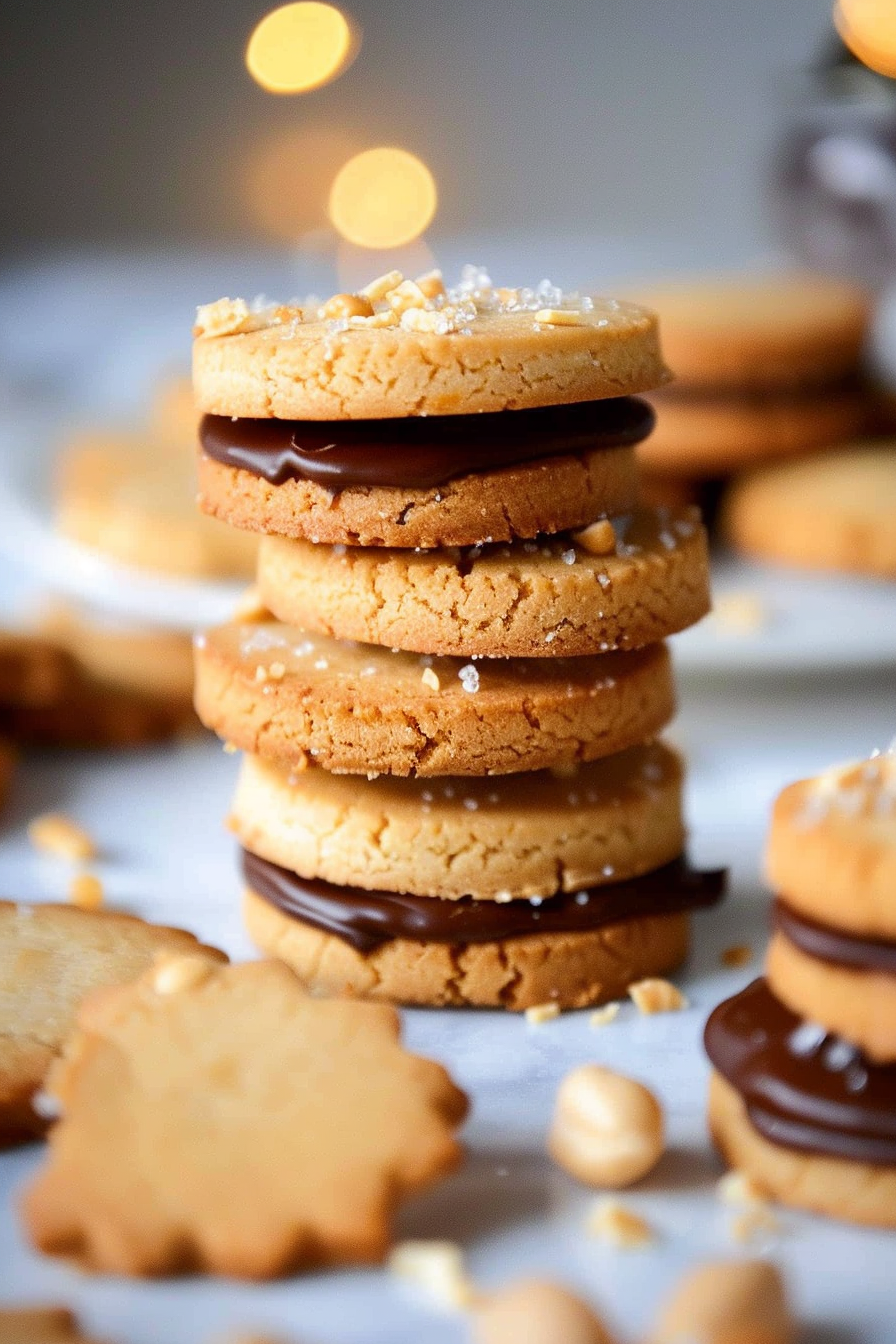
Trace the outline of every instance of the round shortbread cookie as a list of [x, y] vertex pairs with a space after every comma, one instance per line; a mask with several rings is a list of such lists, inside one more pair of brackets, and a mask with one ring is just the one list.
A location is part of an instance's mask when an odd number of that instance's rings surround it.
[[201, 456], [199, 460], [199, 503], [204, 512], [237, 528], [330, 544], [423, 548], [472, 545], [488, 539], [499, 542], [580, 528], [606, 513], [622, 512], [636, 504], [639, 496], [638, 467], [634, 447], [620, 447], [576, 455], [543, 459], [495, 471], [462, 476], [425, 490], [360, 486], [334, 491], [309, 479], [291, 479], [275, 486], [259, 475]]
[[862, 432], [868, 417], [867, 403], [858, 393], [820, 393], [815, 396], [720, 400], [670, 395], [653, 402], [658, 416], [654, 433], [638, 447], [638, 456], [646, 468], [660, 472], [709, 477], [724, 475], [739, 467], [753, 465], [764, 460], [811, 451], [840, 442]]
[[250, 577], [253, 573], [257, 542], [253, 537], [196, 512], [193, 462], [189, 454], [175, 453], [149, 439], [131, 435], [94, 432], [75, 438], [62, 450], [56, 486], [56, 521], [61, 534], [123, 563], [161, 573], [200, 578]]
[[862, 573], [896, 579], [896, 442], [888, 440], [843, 448], [799, 461], [765, 467], [739, 479], [730, 489], [723, 507], [722, 524], [726, 537], [734, 547], [759, 558], [820, 569]]
[[183, 707], [191, 701], [193, 685], [192, 641], [188, 635], [173, 631], [133, 627], [103, 622], [84, 611], [57, 600], [45, 608], [38, 621], [39, 633], [75, 660], [79, 673], [96, 683], [145, 696]]
[[304, 877], [373, 890], [455, 899], [468, 895], [485, 900], [541, 897], [627, 879], [663, 866], [681, 853], [685, 842], [681, 808], [682, 765], [676, 754], [656, 742], [557, 775], [547, 771], [499, 778], [422, 780], [386, 777], [363, 782], [314, 768], [297, 774], [254, 755], [245, 757], [229, 824], [247, 850]]
[[[828, 1030], [854, 1045], [875, 1064], [896, 1064], [896, 973], [849, 968], [809, 955], [778, 931], [771, 941], [766, 962], [766, 975], [770, 987], [778, 999], [794, 1012], [812, 1022], [822, 1022]], [[896, 963], [896, 948], [894, 944], [893, 958]]]
[[326, 994], [353, 994], [400, 1003], [433, 1006], [503, 1007], [517, 1012], [548, 1001], [565, 1010], [595, 1005], [624, 996], [629, 985], [642, 978], [669, 973], [682, 963], [688, 951], [689, 917], [681, 913], [623, 921], [590, 932], [524, 937], [499, 942], [458, 945], [393, 939], [367, 955], [357, 951], [346, 941], [287, 915], [250, 889], [246, 891], [243, 910], [248, 934], [261, 950], [288, 963], [311, 989]]
[[346, 644], [275, 622], [224, 625], [198, 638], [196, 646], [196, 708], [205, 725], [239, 748], [299, 769], [312, 761], [330, 772], [373, 775], [487, 775], [536, 770], [607, 756], [654, 736], [675, 712], [670, 658], [663, 644], [633, 652], [575, 659], [481, 660], [476, 664], [478, 690], [465, 690], [464, 660], [394, 652], [377, 646]]
[[833, 1218], [882, 1227], [896, 1227], [896, 1168], [818, 1155], [771, 1142], [758, 1132], [750, 1121], [743, 1099], [735, 1089], [715, 1071], [710, 1080], [708, 1120], [714, 1142], [730, 1166], [748, 1175], [764, 1190], [783, 1203], [823, 1214]]
[[817, 777], [792, 784], [779, 795], [774, 807], [766, 854], [766, 870], [770, 884], [797, 912], [820, 923], [860, 936], [896, 941], [896, 786], [896, 755], [889, 753], [872, 759], [834, 768]]
[[587, 655], [652, 644], [698, 621], [709, 610], [709, 580], [706, 536], [696, 511], [641, 511], [627, 518], [614, 520], [606, 554], [595, 554], [569, 535], [533, 542], [461, 551], [416, 552], [319, 546], [276, 537], [263, 538], [259, 555], [258, 583], [263, 600], [279, 619], [338, 637], [425, 653], [465, 657], [553, 657]]
[[245, 315], [240, 300], [230, 305], [230, 316], [200, 317], [193, 349], [193, 383], [197, 406], [202, 412], [240, 417], [329, 420], [459, 414], [512, 410], [630, 395], [659, 386], [669, 377], [661, 357], [656, 316], [640, 306], [609, 299], [587, 300], [591, 308], [568, 309], [562, 321], [539, 318], [539, 310], [514, 310], [490, 299], [488, 308], [469, 296], [464, 311], [455, 305], [423, 313], [422, 325], [436, 329], [410, 329], [421, 319], [404, 317], [405, 326], [384, 312], [371, 319], [306, 320], [298, 307]]
[[853, 371], [859, 362], [872, 310], [872, 297], [852, 283], [815, 274], [761, 274], [682, 279], [645, 288], [636, 297], [658, 312], [662, 326], [664, 354], [681, 385], [718, 389], [778, 388], [832, 381]]

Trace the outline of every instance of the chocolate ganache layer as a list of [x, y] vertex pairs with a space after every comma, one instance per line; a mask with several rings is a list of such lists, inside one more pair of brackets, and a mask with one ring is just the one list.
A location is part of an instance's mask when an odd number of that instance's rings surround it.
[[458, 944], [491, 942], [542, 934], [584, 932], [634, 918], [668, 915], [717, 903], [725, 891], [726, 871], [697, 872], [682, 857], [649, 874], [623, 882], [550, 897], [539, 902], [522, 899], [506, 902], [438, 899], [336, 886], [321, 880], [308, 880], [243, 850], [243, 873], [249, 888], [287, 914], [348, 942], [363, 955], [394, 939]]
[[637, 398], [625, 397], [577, 404], [471, 415], [324, 422], [203, 416], [198, 432], [204, 454], [223, 464], [248, 471], [277, 486], [290, 479], [308, 479], [334, 491], [357, 486], [427, 489], [467, 474], [497, 470], [541, 459], [634, 445], [648, 437], [656, 418], [649, 404]]
[[854, 1047], [795, 1015], [773, 996], [764, 979], [757, 979], [737, 996], [722, 1003], [710, 1016], [705, 1031], [705, 1048], [714, 1067], [743, 1097], [751, 1124], [768, 1141], [808, 1153], [878, 1165], [896, 1165], [896, 1066], [872, 1066]]
[[818, 960], [857, 971], [880, 972], [896, 975], [896, 943], [890, 941], [868, 938], [844, 932], [825, 924], [814, 921], [795, 911], [779, 898], [774, 904], [772, 913], [773, 927], [804, 953]]

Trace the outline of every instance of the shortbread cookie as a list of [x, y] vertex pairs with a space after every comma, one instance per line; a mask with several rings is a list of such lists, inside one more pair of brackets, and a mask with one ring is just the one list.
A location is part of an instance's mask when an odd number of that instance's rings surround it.
[[375, 421], [297, 422], [205, 416], [200, 427], [203, 454], [199, 462], [200, 508], [238, 528], [327, 543], [426, 548], [525, 538], [581, 527], [604, 514], [622, 512], [638, 503], [638, 471], [634, 445], [648, 435], [654, 418], [647, 404], [631, 398], [527, 411]]
[[480, 660], [474, 665], [479, 687], [472, 694], [465, 660], [393, 652], [378, 646], [348, 644], [275, 622], [224, 625], [198, 638], [196, 648], [196, 705], [203, 723], [239, 748], [299, 769], [311, 760], [330, 772], [373, 775], [484, 775], [535, 770], [605, 757], [656, 735], [675, 711], [670, 656], [661, 643], [635, 652], [572, 659]]
[[441, 1066], [407, 1053], [399, 1042], [399, 1016], [387, 1006], [309, 997], [287, 966], [267, 961], [223, 968], [196, 956], [165, 961], [135, 984], [88, 998], [79, 1018], [80, 1029], [51, 1083], [64, 1115], [50, 1133], [48, 1160], [24, 1195], [21, 1213], [34, 1246], [96, 1271], [146, 1275], [195, 1270], [261, 1280], [308, 1267], [380, 1260], [389, 1246], [391, 1217], [401, 1199], [452, 1170], [462, 1155], [453, 1133], [464, 1117], [468, 1103]]
[[637, 297], [659, 313], [664, 353], [681, 386], [731, 390], [788, 388], [832, 382], [852, 372], [859, 363], [872, 311], [872, 297], [850, 282], [814, 274], [770, 274], [687, 278], [643, 289]]
[[149, 431], [152, 438], [160, 444], [178, 451], [195, 452], [200, 415], [195, 405], [191, 378], [187, 372], [179, 375], [170, 375], [159, 381], [152, 398], [149, 416]]
[[197, 578], [248, 577], [253, 573], [256, 543], [252, 537], [197, 514], [192, 459], [139, 437], [95, 431], [76, 438], [64, 448], [60, 461], [56, 491], [56, 517], [58, 529], [66, 536], [126, 564], [161, 573]]
[[81, 1334], [73, 1313], [64, 1308], [43, 1307], [0, 1309], [0, 1344], [91, 1344], [90, 1340]]
[[247, 886], [244, 911], [248, 932], [259, 947], [289, 963], [314, 991], [358, 994], [386, 1000], [435, 1006], [470, 1005], [518, 1010], [549, 1001], [566, 1010], [621, 997], [633, 981], [668, 972], [680, 963], [687, 951], [688, 911], [719, 901], [725, 884], [723, 873], [696, 873], [682, 860], [635, 879], [534, 901], [448, 901], [348, 888], [305, 879], [245, 852], [243, 870]]
[[811, 1021], [823, 1021], [826, 1027], [859, 1048], [874, 1064], [896, 1064], [896, 941], [863, 938], [838, 931], [790, 909], [781, 899], [775, 904], [773, 918], [774, 935], [769, 949], [766, 970], [768, 982], [775, 995], [795, 1013]]
[[638, 447], [638, 456], [648, 470], [702, 477], [723, 476], [738, 468], [789, 455], [808, 453], [825, 446], [839, 443], [862, 432], [868, 420], [867, 402], [858, 392], [834, 390], [813, 395], [718, 399], [684, 395], [672, 390], [654, 400], [657, 417], [655, 432]]
[[613, 522], [604, 553], [596, 554], [570, 535], [474, 550], [422, 552], [318, 546], [276, 537], [265, 537], [260, 547], [258, 581], [263, 600], [279, 619], [341, 638], [428, 653], [466, 657], [553, 657], [587, 655], [651, 644], [699, 620], [709, 608], [707, 542], [696, 511], [643, 511]]
[[896, 755], [892, 753], [837, 767], [816, 778], [797, 782], [784, 790], [775, 803], [766, 856], [767, 875], [773, 888], [797, 913], [846, 934], [896, 943], [896, 818]]
[[656, 315], [636, 305], [615, 300], [493, 289], [487, 284], [429, 298], [395, 272], [361, 296], [337, 296], [321, 312], [286, 305], [252, 313], [242, 300], [222, 300], [199, 309], [193, 351], [193, 385], [198, 409], [215, 415], [292, 420], [331, 420], [472, 414], [566, 404], [634, 394], [661, 385], [668, 376], [661, 358]]
[[714, 1140], [728, 1162], [783, 1202], [856, 1222], [896, 1228], [896, 1068], [874, 1066], [850, 1045], [788, 1011], [760, 980], [715, 1010], [706, 1026], [706, 1048], [716, 1071], [710, 1087], [709, 1121]]
[[796, 462], [765, 467], [739, 479], [729, 490], [723, 509], [722, 520], [725, 535], [735, 548], [764, 560], [778, 561], [808, 568], [862, 573], [891, 579], [896, 578], [896, 441], [883, 440], [863, 445], [855, 445]]
[[160, 954], [202, 952], [203, 956], [225, 960], [224, 954], [200, 945], [192, 934], [176, 929], [153, 925], [131, 916], [107, 911], [88, 912], [66, 905], [28, 905], [0, 901], [0, 1147], [45, 1133], [48, 1120], [32, 1108], [32, 1100], [70, 1032], [78, 1004], [91, 989], [120, 984], [141, 974]]
[[134, 747], [196, 733], [199, 726], [190, 701], [151, 697], [85, 679], [58, 703], [34, 706], [0, 705], [0, 733], [17, 743], [56, 748], [121, 748]]
[[43, 636], [74, 659], [81, 674], [93, 683], [184, 706], [191, 700], [193, 680], [192, 644], [190, 637], [175, 631], [132, 627], [103, 622], [68, 604], [57, 601], [45, 608], [38, 619], [38, 629]]
[[484, 779], [424, 780], [383, 777], [364, 782], [313, 768], [291, 776], [288, 769], [254, 755], [245, 758], [233, 806], [230, 826], [249, 851], [302, 876], [350, 886], [452, 899], [470, 895], [486, 900], [540, 897], [634, 877], [665, 864], [681, 853], [684, 842], [681, 808], [682, 765], [678, 756], [659, 743], [639, 747], [558, 775], [547, 772]]

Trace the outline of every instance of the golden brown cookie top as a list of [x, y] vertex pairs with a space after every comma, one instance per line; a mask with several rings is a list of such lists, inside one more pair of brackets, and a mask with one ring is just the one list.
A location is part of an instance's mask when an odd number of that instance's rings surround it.
[[896, 939], [896, 753], [892, 752], [831, 768], [817, 777], [792, 784], [782, 792], [775, 804], [766, 858], [768, 878], [784, 901], [811, 919], [857, 934], [891, 940]]
[[90, 996], [80, 1010], [78, 1031], [50, 1086], [64, 1113], [52, 1130], [47, 1161], [24, 1196], [23, 1216], [33, 1242], [45, 1252], [65, 1255], [94, 1270], [147, 1275], [195, 1269], [247, 1278], [266, 1279], [301, 1267], [381, 1259], [389, 1243], [391, 1214], [402, 1197], [452, 1169], [461, 1156], [454, 1134], [468, 1106], [442, 1066], [408, 1053], [399, 1042], [399, 1015], [388, 1006], [311, 998], [288, 967], [270, 960], [223, 968], [195, 954], [163, 961], [134, 984]]
[[710, 388], [778, 387], [806, 383], [816, 384], [851, 373], [857, 365], [871, 314], [871, 297], [854, 283], [821, 275], [798, 273], [737, 274], [684, 278], [642, 288], [635, 297], [657, 311], [662, 327], [664, 353], [681, 389], [688, 385]]
[[194, 334], [194, 388], [198, 410], [212, 414], [287, 419], [337, 420], [500, 411], [618, 397], [656, 388], [666, 380], [655, 315], [634, 303], [565, 293], [546, 282], [536, 289], [495, 288], [484, 274], [468, 267], [458, 288], [446, 290], [438, 274], [409, 281], [396, 271], [375, 280], [357, 295], [337, 295], [319, 305], [297, 304], [251, 307], [243, 300], [224, 299], [199, 307]]

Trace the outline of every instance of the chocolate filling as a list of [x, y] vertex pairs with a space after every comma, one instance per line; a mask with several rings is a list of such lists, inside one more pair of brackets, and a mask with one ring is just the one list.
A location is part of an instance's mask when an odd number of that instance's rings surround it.
[[651, 406], [638, 398], [625, 397], [577, 404], [473, 415], [325, 422], [204, 416], [198, 431], [203, 452], [220, 463], [252, 472], [276, 486], [292, 479], [309, 479], [334, 491], [356, 486], [428, 489], [467, 474], [491, 471], [536, 460], [635, 445], [649, 435], [655, 419]]
[[697, 872], [682, 857], [653, 872], [630, 880], [551, 897], [539, 902], [522, 899], [507, 902], [439, 899], [337, 886], [321, 880], [308, 880], [244, 850], [243, 871], [248, 887], [287, 914], [348, 942], [363, 955], [394, 939], [458, 944], [485, 943], [541, 934], [583, 932], [635, 918], [671, 914], [715, 904], [724, 894], [726, 871]]
[[761, 1135], [773, 1143], [808, 1153], [879, 1165], [896, 1165], [896, 1067], [869, 1064], [856, 1048], [795, 1015], [773, 996], [764, 979], [757, 979], [737, 996], [722, 1003], [710, 1016], [705, 1031], [705, 1048], [715, 1068], [744, 1098], [750, 1122]]
[[810, 919], [794, 910], [779, 898], [774, 903], [772, 913], [773, 927], [803, 952], [816, 959], [858, 971], [881, 972], [896, 975], [896, 942], [854, 935]]

